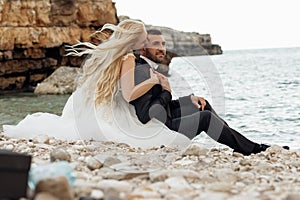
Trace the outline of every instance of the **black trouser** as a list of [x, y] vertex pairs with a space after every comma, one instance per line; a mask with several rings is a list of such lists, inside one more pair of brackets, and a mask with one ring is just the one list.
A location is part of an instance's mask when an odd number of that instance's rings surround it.
[[185, 135], [191, 139], [203, 131], [209, 136], [216, 141], [220, 143], [228, 146], [236, 151], [241, 153], [245, 155], [249, 155], [253, 152], [254, 148], [258, 144], [251, 141], [233, 129], [229, 127], [227, 123], [221, 118], [215, 112], [206, 100], [206, 106], [202, 112], [193, 105], [197, 110], [185, 107], [184, 106], [171, 111], [172, 118], [170, 127], [169, 128]]

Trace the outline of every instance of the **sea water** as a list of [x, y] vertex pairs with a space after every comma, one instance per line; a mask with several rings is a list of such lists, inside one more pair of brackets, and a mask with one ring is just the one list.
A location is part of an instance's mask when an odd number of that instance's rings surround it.
[[[223, 119], [233, 128], [252, 140], [261, 143], [284, 145], [288, 145], [292, 148], [296, 149], [300, 149], [300, 48], [280, 48], [276, 49], [241, 50], [229, 51], [224, 51], [223, 55], [207, 56], [179, 57], [172, 60], [170, 67], [170, 80], [174, 99], [186, 95], [193, 93], [208, 100]], [[16, 124], [28, 114], [36, 112], [47, 112], [60, 114], [69, 95], [36, 95], [28, 93], [0, 95], [0, 131], [3, 124]], [[213, 146], [217, 144], [208, 138], [204, 132], [194, 140], [208, 146]]]
[[[223, 117], [230, 126], [252, 140], [261, 143], [284, 145], [288, 145], [295, 149], [300, 149], [300, 48], [280, 48], [278, 49], [242, 50], [236, 51], [225, 51], [224, 54], [215, 56], [179, 58], [173, 63], [171, 73], [174, 72], [176, 78], [170, 78], [177, 87], [175, 89], [179, 96], [192, 92], [209, 100], [218, 113]], [[210, 140], [205, 140], [205, 134], [202, 133], [198, 138], [203, 144], [207, 143], [214, 145]]]

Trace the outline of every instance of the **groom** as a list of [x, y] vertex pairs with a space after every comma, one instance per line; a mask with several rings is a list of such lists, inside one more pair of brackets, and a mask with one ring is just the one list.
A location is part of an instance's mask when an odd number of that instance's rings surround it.
[[152, 118], [156, 118], [172, 130], [176, 131], [185, 135], [191, 139], [203, 131], [207, 133], [211, 138], [218, 142], [226, 145], [230, 147], [235, 151], [243, 154], [248, 155], [266, 150], [269, 146], [264, 144], [258, 144], [251, 141], [233, 129], [229, 127], [227, 123], [217, 115], [209, 103], [204, 98], [192, 95], [181, 97], [176, 100], [172, 100], [171, 87], [167, 77], [156, 71], [159, 69], [158, 64], [163, 62], [166, 55], [166, 43], [162, 34], [159, 30], [152, 29], [147, 31], [148, 35], [147, 41], [143, 49], [140, 50], [140, 58], [136, 60], [135, 73], [134, 77], [136, 85], [150, 78], [150, 70], [154, 70], [154, 74], [156, 74], [160, 83], [155, 85], [141, 97], [130, 102], [134, 107], [139, 120], [143, 123], [147, 123]]

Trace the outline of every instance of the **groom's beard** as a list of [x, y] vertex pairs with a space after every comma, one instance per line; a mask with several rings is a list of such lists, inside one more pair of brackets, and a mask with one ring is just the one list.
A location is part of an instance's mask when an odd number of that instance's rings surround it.
[[145, 49], [146, 57], [148, 58], [156, 63], [162, 63], [164, 59], [166, 54], [164, 50], [157, 50], [156, 49], [155, 54], [152, 54], [149, 50], [148, 48]]

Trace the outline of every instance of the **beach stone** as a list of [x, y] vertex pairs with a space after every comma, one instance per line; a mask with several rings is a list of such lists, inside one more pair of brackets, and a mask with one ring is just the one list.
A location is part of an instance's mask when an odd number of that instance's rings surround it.
[[159, 199], [161, 198], [161, 194], [158, 192], [148, 187], [143, 187], [145, 188], [137, 188], [131, 193], [126, 196], [126, 199]]
[[107, 157], [104, 162], [104, 164], [103, 162], [104, 166], [110, 166], [121, 163], [122, 161], [120, 159], [112, 157]]
[[97, 188], [100, 189], [106, 193], [108, 190], [113, 189], [117, 192], [131, 192], [133, 188], [133, 187], [129, 182], [123, 181], [119, 181], [111, 179], [107, 179], [109, 180], [103, 180], [99, 181], [96, 185]]
[[73, 146], [72, 144], [72, 149], [78, 150], [82, 150], [86, 148], [85, 145], [81, 144], [74, 144]]
[[80, 71], [80, 68], [77, 68], [65, 66], [60, 66], [60, 67], [56, 69], [53, 73], [42, 82], [38, 84], [37, 85], [34, 91], [35, 94], [69, 94], [73, 92], [75, 87], [75, 81]]
[[120, 193], [113, 189], [107, 189], [109, 190], [105, 191], [104, 196], [104, 200], [124, 200], [126, 197], [126, 193], [122, 192]]
[[99, 172], [98, 171], [99, 175], [100, 175], [104, 178], [102, 179], [107, 179], [122, 180], [124, 179], [124, 175], [125, 173], [120, 171], [116, 171], [111, 168], [106, 167], [102, 167], [104, 168], [101, 168]]
[[183, 199], [182, 195], [172, 193], [168, 193], [168, 195], [167, 193], [164, 199], [171, 200], [182, 200]]
[[36, 150], [40, 151], [49, 150], [49, 151], [53, 149], [54, 148], [50, 145], [43, 143], [37, 143], [36, 146]]
[[67, 178], [63, 176], [60, 176], [60, 177], [44, 179], [38, 182], [35, 189], [35, 193], [36, 195], [42, 192], [45, 192], [50, 194], [59, 199], [69, 200], [73, 200], [73, 194], [69, 184]]
[[207, 188], [212, 191], [217, 192], [221, 192], [230, 193], [232, 188], [232, 186], [226, 182], [215, 182], [217, 183], [210, 184]]
[[289, 163], [290, 165], [295, 167], [300, 168], [300, 160], [295, 160]]
[[274, 166], [272, 164], [265, 162], [260, 162], [254, 167], [259, 171], [269, 171], [274, 169]]
[[175, 164], [183, 166], [188, 166], [194, 164], [195, 164], [199, 161], [193, 161], [189, 159], [182, 159], [177, 161], [173, 164]]
[[158, 192], [162, 195], [164, 196], [168, 193], [169, 189], [169, 185], [165, 182], [156, 182], [152, 184], [147, 187], [147, 188], [151, 188], [153, 190]]
[[61, 148], [57, 148], [53, 150], [52, 151], [50, 154], [50, 158], [51, 162], [60, 161], [64, 161], [71, 162], [71, 156], [69, 152]]
[[213, 200], [211, 199], [216, 200], [224, 200], [228, 199], [229, 195], [230, 194], [219, 192], [206, 192], [202, 193], [196, 198], [193, 200]]
[[188, 148], [184, 151], [183, 155], [193, 155], [195, 156], [206, 155], [208, 151], [209, 150], [203, 147], [198, 144], [191, 144], [191, 145], [187, 147]]
[[150, 180], [153, 182], [162, 181], [166, 181], [164, 180], [170, 177], [179, 176], [185, 177], [184, 178], [187, 180], [199, 180], [200, 178], [198, 173], [192, 170], [184, 169], [176, 169], [174, 170], [163, 170], [151, 171], [149, 175]]
[[266, 149], [268, 150], [264, 151], [269, 154], [276, 154], [280, 153], [284, 150], [281, 146], [277, 145], [273, 145], [270, 147]]
[[240, 160], [239, 164], [242, 166], [248, 166], [246, 165], [250, 166], [252, 165], [252, 164], [251, 160], [245, 158], [245, 159]]
[[[89, 178], [90, 181], [94, 183], [96, 183], [104, 179], [103, 178], [102, 176], [93, 176]], [[100, 175], [99, 171], [98, 170], [97, 175], [99, 174]]]
[[236, 152], [233, 152], [232, 156], [234, 157], [243, 158], [244, 158], [244, 155], [240, 153]]
[[113, 179], [120, 180], [132, 179], [133, 178], [139, 176], [147, 177], [149, 176], [149, 172], [146, 170], [140, 169], [134, 166], [133, 166], [129, 163], [118, 163], [120, 164], [111, 165], [109, 168], [113, 169], [113, 171], [107, 171], [112, 173], [109, 174], [106, 174], [106, 178], [108, 176]]
[[286, 200], [299, 200], [300, 198], [300, 193], [291, 193], [293, 194], [288, 194], [286, 198]]
[[119, 177], [118, 181], [119, 180], [126, 180], [141, 176], [141, 177], [145, 178], [149, 177], [149, 172], [145, 172], [141, 171], [142, 172], [127, 172], [123, 173], [123, 175]]
[[35, 151], [35, 148], [31, 148], [26, 145], [19, 145], [21, 146], [16, 146], [14, 150], [15, 151], [23, 153], [31, 153]]
[[125, 149], [130, 148], [130, 145], [129, 145], [125, 143], [117, 143], [116, 145], [117, 147]]
[[61, 200], [57, 198], [56, 197], [46, 192], [40, 192], [42, 193], [38, 193], [34, 198], [34, 200]]
[[78, 179], [78, 177], [75, 181], [73, 188], [74, 193], [78, 195], [76, 196], [85, 196], [90, 195], [92, 191], [95, 184], [96, 183], [87, 182], [88, 179]]
[[81, 156], [77, 158], [78, 161], [83, 162], [85, 161], [85, 157], [83, 156]]
[[43, 134], [39, 135], [33, 138], [33, 142], [35, 143], [48, 144], [49, 144], [49, 142], [50, 138], [46, 135]]
[[[242, 199], [258, 199], [262, 197], [261, 193], [257, 191], [257, 187], [249, 187], [249, 190], [242, 196], [244, 196], [246, 197]], [[258, 183], [255, 184], [259, 185]]]
[[171, 190], [172, 191], [176, 193], [189, 192], [193, 191], [192, 190], [192, 188], [186, 180], [182, 177], [172, 177], [167, 179], [166, 178], [165, 183], [167, 183]]
[[272, 191], [275, 189], [274, 185], [269, 185], [265, 184], [267, 185], [263, 185], [258, 188], [257, 191], [261, 192]]
[[248, 184], [250, 180], [252, 183], [255, 178], [255, 176], [253, 172], [240, 172], [239, 174], [240, 180], [244, 182], [247, 181]]
[[217, 169], [214, 173], [218, 179], [219, 181], [224, 182], [232, 183], [237, 181], [239, 180], [239, 176], [231, 169], [227, 168], [225, 169]]
[[100, 169], [103, 165], [101, 162], [96, 159], [92, 157], [87, 157], [86, 159], [87, 167], [91, 170]]
[[12, 144], [7, 144], [5, 147], [6, 150], [12, 151], [14, 149], [14, 145]]
[[32, 142], [28, 142], [27, 145], [32, 148], [36, 147], [36, 145]]
[[49, 140], [49, 144], [52, 145], [58, 145], [60, 142], [53, 138], [50, 138]]
[[104, 195], [104, 193], [100, 190], [92, 190], [90, 197], [97, 199], [103, 199]]
[[198, 182], [196, 183], [192, 183], [190, 184], [192, 188], [193, 187], [194, 189], [201, 190], [204, 188], [205, 188], [205, 184], [201, 183], [202, 182]]
[[110, 153], [100, 154], [93, 155], [95, 156], [93, 157], [99, 161], [104, 164], [104, 162], [109, 162], [106, 164], [115, 163], [113, 164], [118, 164], [122, 162], [125, 163], [123, 162], [128, 162], [129, 160], [129, 155], [131, 154], [121, 154], [119, 151], [118, 155], [116, 154], [117, 150], [116, 149], [114, 150], [110, 150]]

